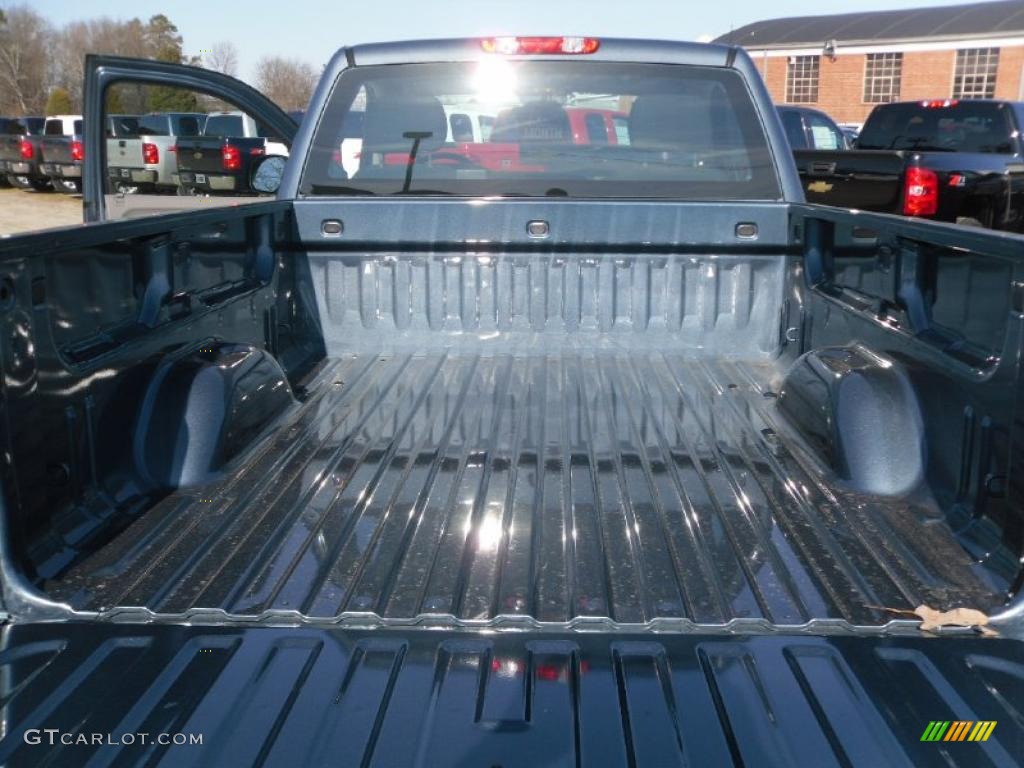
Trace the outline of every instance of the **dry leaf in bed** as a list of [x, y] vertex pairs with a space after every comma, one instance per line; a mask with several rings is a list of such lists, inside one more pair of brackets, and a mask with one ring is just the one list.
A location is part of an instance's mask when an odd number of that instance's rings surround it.
[[923, 620], [919, 628], [924, 631], [934, 631], [946, 626], [979, 627], [984, 634], [994, 634], [993, 630], [986, 628], [990, 618], [984, 613], [976, 609], [960, 608], [947, 611], [939, 611], [925, 605], [920, 605], [913, 612]]

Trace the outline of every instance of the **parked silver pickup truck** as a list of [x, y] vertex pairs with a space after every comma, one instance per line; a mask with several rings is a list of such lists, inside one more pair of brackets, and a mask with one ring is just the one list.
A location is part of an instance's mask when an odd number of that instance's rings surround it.
[[199, 136], [205, 115], [201, 113], [154, 113], [137, 117], [136, 134], [126, 136], [108, 135], [107, 142], [108, 173], [115, 186], [124, 191], [174, 192], [178, 186], [178, 174], [175, 145], [178, 136]]

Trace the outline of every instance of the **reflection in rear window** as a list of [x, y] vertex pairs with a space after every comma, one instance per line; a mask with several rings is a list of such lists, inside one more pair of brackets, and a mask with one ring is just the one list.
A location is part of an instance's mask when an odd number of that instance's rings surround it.
[[[304, 195], [423, 194], [662, 198], [695, 200], [778, 199], [781, 195], [764, 131], [742, 77], [736, 71], [709, 67], [580, 61], [514, 61], [497, 58], [474, 62], [358, 67], [341, 74], [317, 131], [301, 187]], [[480, 136], [454, 116], [479, 116]], [[354, 112], [364, 114], [359, 136], [351, 136]], [[344, 151], [355, 140], [359, 151]]]
[[930, 106], [916, 102], [878, 106], [870, 115], [858, 139], [858, 149], [904, 149], [909, 150], [1013, 154], [1010, 124], [1004, 104], [988, 102], [953, 102], [946, 106]]
[[598, 113], [587, 113], [585, 121], [587, 132], [587, 137], [590, 144], [608, 144], [607, 130], [604, 116]]
[[473, 142], [474, 138], [473, 134], [472, 121], [468, 115], [460, 113], [455, 113], [450, 116], [450, 129], [449, 133], [452, 141], [457, 142]]

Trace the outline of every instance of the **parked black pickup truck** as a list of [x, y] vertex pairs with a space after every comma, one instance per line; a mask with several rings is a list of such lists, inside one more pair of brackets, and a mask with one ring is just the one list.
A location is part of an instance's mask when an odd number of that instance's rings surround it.
[[[569, 37], [460, 40], [347, 47], [329, 62], [301, 129], [249, 86], [216, 73], [154, 61], [88, 57], [84, 227], [0, 239], [0, 453], [1, 763], [14, 765], [313, 766], [1018, 766], [1024, 754], [1024, 604], [1020, 595], [1024, 543], [1023, 247], [1017, 236], [806, 204], [782, 126], [754, 64], [740, 47]], [[183, 197], [196, 210], [107, 222], [101, 115], [106, 88], [123, 81], [190, 85], [262, 119], [291, 149], [260, 161], [253, 188], [276, 198], [226, 208]], [[472, 148], [497, 154], [488, 168], [453, 159], [445, 107], [515, 97], [514, 139]], [[589, 94], [628, 108], [629, 144], [575, 145], [561, 112]], [[362, 124], [360, 162], [346, 171], [333, 160], [351, 123]]]
[[179, 137], [176, 143], [176, 152], [179, 176], [179, 192], [183, 194], [219, 194], [243, 195], [255, 193], [250, 184], [254, 165], [268, 155], [287, 156], [287, 149], [274, 134], [251, 117], [239, 112], [212, 113], [206, 117], [201, 136]]
[[39, 150], [39, 142], [45, 127], [45, 118], [41, 117], [6, 118], [0, 125], [0, 174], [4, 175], [10, 185], [23, 189], [33, 189], [39, 191], [44, 191], [52, 189], [49, 178], [38, 169], [41, 158]]
[[1016, 232], [1024, 232], [1024, 146], [1021, 132], [1024, 127], [1024, 102], [946, 99], [887, 104], [876, 107], [866, 121], [853, 152], [833, 152], [813, 150], [796, 151], [796, 161], [809, 202], [905, 215]]

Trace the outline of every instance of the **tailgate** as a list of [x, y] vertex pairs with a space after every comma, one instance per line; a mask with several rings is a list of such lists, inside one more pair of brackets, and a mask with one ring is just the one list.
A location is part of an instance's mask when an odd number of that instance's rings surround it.
[[106, 142], [107, 150], [107, 163], [110, 168], [143, 168], [142, 138], [108, 138]]
[[0, 135], [0, 160], [7, 161], [21, 161], [20, 147], [22, 139], [21, 135]]
[[[0, 762], [13, 765], [310, 766], [726, 766], [1014, 766], [1024, 753], [1024, 672], [1020, 642], [988, 638], [723, 635], [502, 631], [487, 634], [439, 629], [352, 630], [335, 627], [231, 627], [83, 624], [12, 625], [4, 629], [0, 679], [5, 713]], [[972, 732], [981, 723], [996, 723], [985, 741], [922, 741], [933, 722], [948, 723], [947, 732]], [[153, 743], [160, 738], [187, 742], [179, 745]]]
[[805, 193], [807, 202], [879, 212], [900, 213], [902, 209], [901, 197], [906, 159], [902, 152], [866, 150], [860, 151], [795, 150], [794, 155]]
[[55, 163], [70, 164], [75, 162], [71, 154], [71, 146], [72, 138], [65, 136], [42, 137], [40, 143], [42, 158], [46, 163]]
[[177, 139], [177, 160], [179, 172], [210, 173], [223, 173], [222, 156], [222, 147], [225, 142], [219, 138], [188, 137]]

